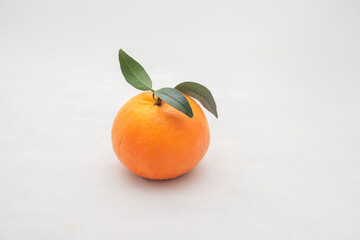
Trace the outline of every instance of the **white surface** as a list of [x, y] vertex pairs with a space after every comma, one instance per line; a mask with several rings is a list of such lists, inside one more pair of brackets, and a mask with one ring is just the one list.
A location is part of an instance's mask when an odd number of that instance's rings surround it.
[[[360, 5], [358, 1], [133, 1], [25, 1], [1, 0], [0, 6], [0, 240], [45, 239], [260, 239], [360, 239], [360, 127], [359, 99], [360, 81]], [[148, 181], [133, 175], [118, 162], [111, 148], [110, 131], [114, 115], [124, 103], [138, 92], [125, 82], [119, 70], [117, 51], [121, 47], [147, 68], [156, 88], [171, 86], [186, 80], [198, 81], [211, 89], [218, 103], [219, 120], [207, 114], [211, 130], [211, 143], [209, 151], [198, 167], [188, 174], [175, 180], [159, 182]]]

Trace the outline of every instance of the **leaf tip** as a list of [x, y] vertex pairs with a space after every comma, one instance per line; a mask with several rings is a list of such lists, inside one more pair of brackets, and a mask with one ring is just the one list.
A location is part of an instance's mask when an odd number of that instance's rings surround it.
[[118, 55], [120, 56], [124, 56], [126, 54], [125, 51], [123, 51], [120, 47]]
[[187, 114], [188, 117], [193, 118], [193, 112], [191, 110], [191, 113]]

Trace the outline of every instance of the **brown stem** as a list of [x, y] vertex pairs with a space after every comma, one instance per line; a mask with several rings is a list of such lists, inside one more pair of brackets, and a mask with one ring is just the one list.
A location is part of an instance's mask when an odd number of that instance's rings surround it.
[[154, 103], [154, 105], [161, 106], [162, 102], [163, 101], [159, 98], [157, 98]]

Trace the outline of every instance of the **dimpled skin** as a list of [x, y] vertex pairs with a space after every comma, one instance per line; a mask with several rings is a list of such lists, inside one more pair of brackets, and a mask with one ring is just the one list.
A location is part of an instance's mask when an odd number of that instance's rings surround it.
[[186, 173], [195, 167], [204, 156], [209, 146], [210, 140], [210, 135], [207, 120], [200, 106], [190, 97], [186, 96], [189, 102], [193, 112], [193, 118], [190, 118], [183, 113], [172, 107], [163, 101], [161, 106], [154, 105], [154, 101], [152, 97], [152, 92], [148, 91], [140, 94], [132, 98], [120, 109], [114, 121], [112, 129], [112, 138], [113, 148], [119, 160], [130, 170], [134, 173], [142, 177], [155, 180], [169, 179], [174, 178]]

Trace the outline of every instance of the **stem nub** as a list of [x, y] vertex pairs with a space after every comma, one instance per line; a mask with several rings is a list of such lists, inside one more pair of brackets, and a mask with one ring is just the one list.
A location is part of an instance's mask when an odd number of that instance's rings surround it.
[[[154, 100], [155, 100], [154, 105], [161, 106], [162, 102], [162, 100], [160, 98], [153, 93], [152, 96]], [[156, 96], [156, 98], [154, 97]]]
[[154, 105], [161, 106], [162, 102], [163, 101], [159, 98], [155, 100]]

